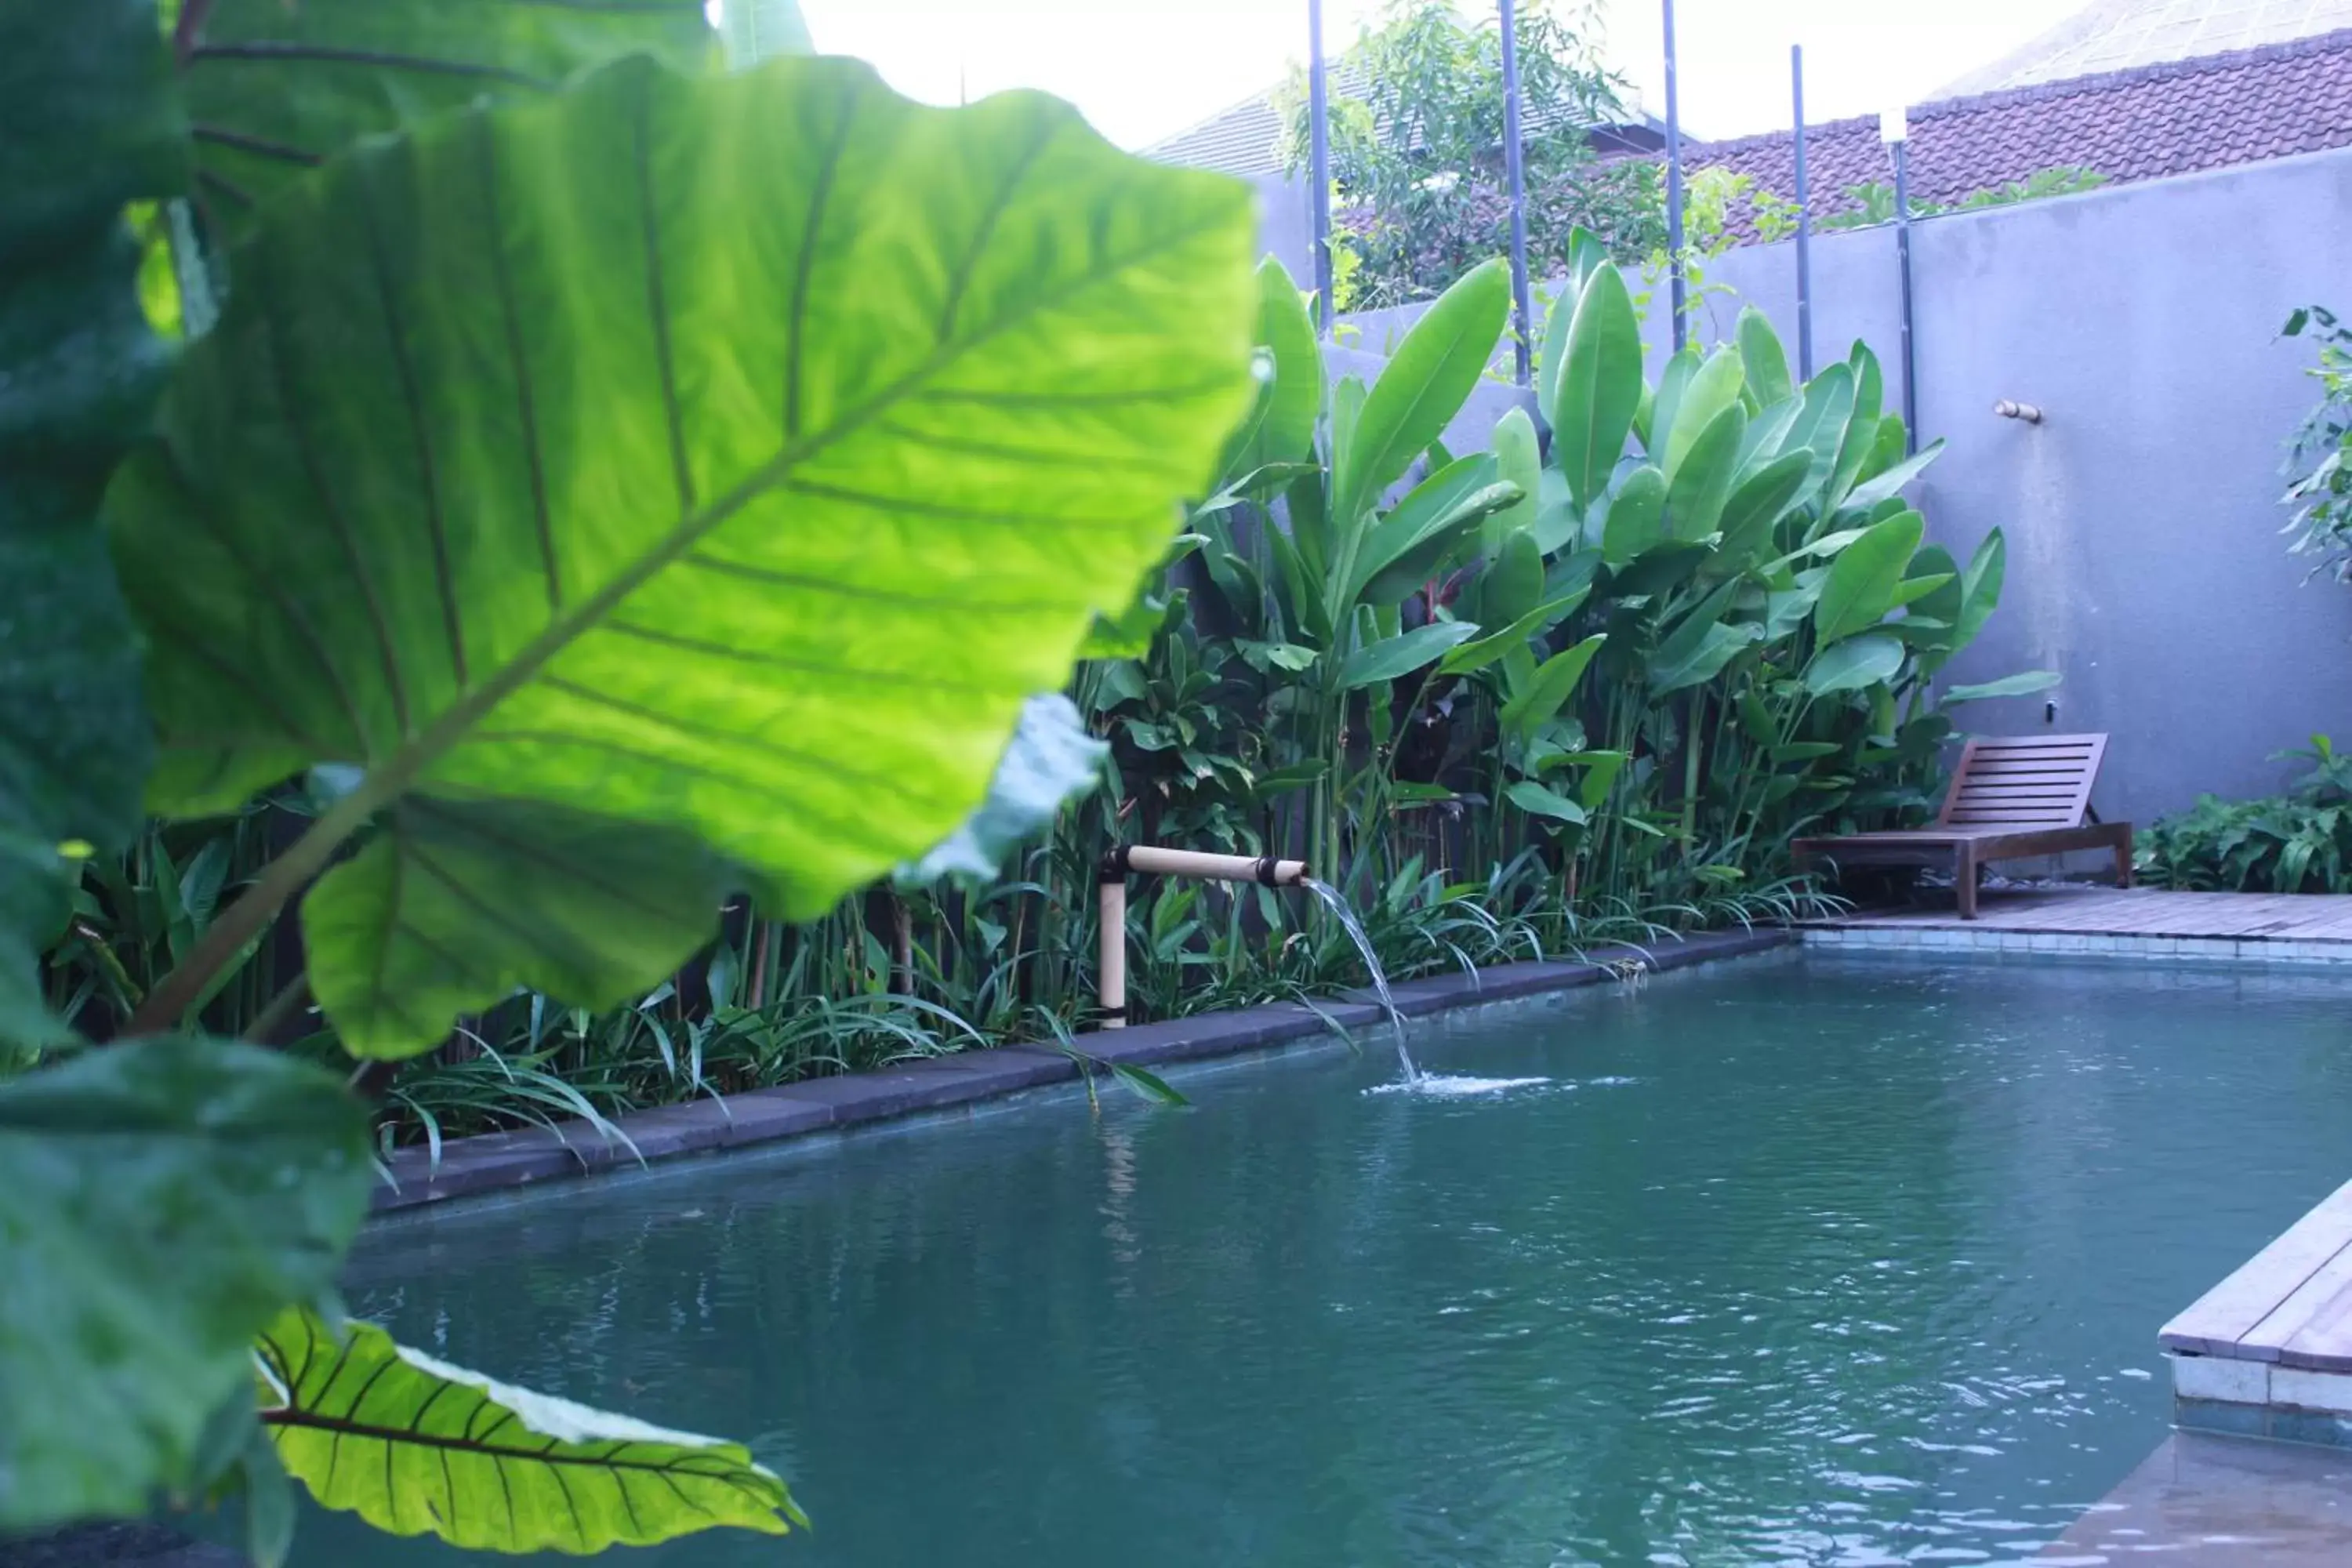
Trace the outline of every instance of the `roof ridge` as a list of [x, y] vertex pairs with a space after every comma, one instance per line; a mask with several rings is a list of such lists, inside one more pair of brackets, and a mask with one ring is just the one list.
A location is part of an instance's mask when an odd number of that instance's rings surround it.
[[1922, 118], [2118, 89], [2148, 82], [2209, 74], [2307, 56], [2317, 56], [2352, 48], [2352, 26], [2237, 49], [2159, 61], [1977, 93], [1928, 100], [1909, 107], [1908, 113]]

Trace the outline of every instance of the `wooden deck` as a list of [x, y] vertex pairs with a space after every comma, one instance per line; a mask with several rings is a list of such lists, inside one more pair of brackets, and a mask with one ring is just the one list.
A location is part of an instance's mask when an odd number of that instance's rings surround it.
[[[1984, 892], [1978, 920], [1963, 921], [1953, 908], [1863, 910], [1813, 923], [1820, 931], [1854, 933], [1917, 932], [2087, 939], [2033, 945], [2081, 951], [2091, 938], [2146, 938], [2227, 944], [2282, 943], [2303, 947], [2346, 943], [2342, 956], [2352, 957], [2352, 896], [2201, 893], [2092, 888]], [[2322, 951], [2302, 956], [2336, 956]], [[1996, 941], [1979, 945], [2015, 945]]]
[[2337, 1373], [2352, 1373], [2352, 1183], [2347, 1183], [2162, 1330], [2160, 1342], [2173, 1352]]

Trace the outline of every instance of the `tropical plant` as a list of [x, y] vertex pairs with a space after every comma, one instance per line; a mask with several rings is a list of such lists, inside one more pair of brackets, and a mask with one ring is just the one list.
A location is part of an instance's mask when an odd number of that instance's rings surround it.
[[2173, 889], [2278, 893], [2341, 893], [2352, 891], [2352, 754], [2337, 754], [2328, 735], [2314, 734], [2310, 749], [2274, 753], [2272, 761], [2304, 760], [2312, 767], [2279, 796], [2231, 802], [2209, 793], [2200, 795], [2189, 810], [2162, 816], [2140, 837], [2135, 872], [2150, 885]]
[[[184, 0], [168, 44], [149, 3], [12, 8], [0, 25], [0, 97], [15, 175], [0, 203], [0, 377], [14, 409], [0, 452], [0, 1034], [33, 1068], [0, 1089], [0, 1531], [241, 1494], [259, 1558], [283, 1554], [287, 1475], [378, 1526], [502, 1550], [589, 1549], [729, 1523], [779, 1533], [799, 1517], [781, 1480], [734, 1445], [626, 1424], [439, 1364], [323, 1306], [370, 1195], [369, 1105], [310, 1059], [205, 1034], [222, 991], [264, 949], [298, 969], [365, 1090], [524, 984], [592, 1009], [636, 998], [694, 953], [737, 891], [783, 920], [814, 917], [877, 875], [944, 876], [1050, 811], [1093, 759], [982, 801], [1027, 698], [1063, 684], [1091, 612], [1125, 606], [1250, 401], [1247, 192], [1115, 153], [1066, 106], [1029, 94], [941, 111], [898, 100], [855, 61], [793, 58], [720, 76], [698, 3], [578, 9]], [[121, 1028], [93, 1046], [46, 1005], [34, 954], [68, 931], [83, 866], [126, 851], [146, 809], [170, 824], [247, 821], [256, 797], [294, 790], [306, 804], [288, 844], [173, 848], [98, 896], [98, 949], [168, 953], [168, 969], [94, 1005]], [[188, 343], [174, 363], [142, 317], [126, 202], [165, 203]]]
[[[1510, 219], [1501, 159], [1505, 121], [1499, 27], [1466, 19], [1450, 0], [1391, 0], [1380, 20], [1342, 59], [1328, 110], [1339, 242], [1354, 258], [1350, 290], [1339, 300], [1338, 309], [1381, 307], [1433, 297], [1480, 261], [1507, 249]], [[1599, 234], [1622, 255], [1643, 255], [1662, 237], [1664, 216], [1657, 166], [1644, 159], [1600, 159], [1589, 133], [1622, 114], [1623, 81], [1601, 60], [1599, 9], [1580, 0], [1534, 0], [1516, 11], [1530, 261], [1539, 269], [1565, 259], [1569, 237], [1579, 226]], [[1309, 133], [1304, 79], [1294, 79], [1284, 94], [1286, 161], [1294, 174], [1307, 166]]]
[[2339, 583], [2352, 581], [2352, 461], [2347, 461], [2352, 447], [2352, 331], [2324, 307], [2311, 306], [2296, 310], [2283, 327], [2283, 336], [2309, 336], [2316, 342], [2318, 362], [2306, 372], [2321, 384], [2322, 397], [2291, 436], [2284, 471], [2293, 479], [2283, 500], [2294, 511], [2284, 531], [2293, 535], [2292, 552], [2318, 557], [2309, 574], [2326, 573]]

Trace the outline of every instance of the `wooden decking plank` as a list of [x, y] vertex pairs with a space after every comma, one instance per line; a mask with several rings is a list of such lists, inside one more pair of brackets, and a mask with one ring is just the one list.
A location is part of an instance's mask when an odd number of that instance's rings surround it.
[[2352, 1183], [2347, 1183], [2165, 1327], [2158, 1337], [2167, 1349], [2242, 1359], [2276, 1360], [2276, 1346], [2266, 1354], [2243, 1343], [2249, 1334], [2352, 1242]]
[[2352, 1284], [2352, 1215], [2347, 1215], [2336, 1225], [2331, 1234], [2340, 1245], [2337, 1252], [2300, 1283], [2269, 1312], [2241, 1337], [2239, 1359], [2280, 1360], [2284, 1347], [2315, 1327]]
[[2332, 1372], [2352, 1372], [2352, 1285], [2347, 1285], [2314, 1312], [2307, 1322], [2280, 1347], [2280, 1364]]

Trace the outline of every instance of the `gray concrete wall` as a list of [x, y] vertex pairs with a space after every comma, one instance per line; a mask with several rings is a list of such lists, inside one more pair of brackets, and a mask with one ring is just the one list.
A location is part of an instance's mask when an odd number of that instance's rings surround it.
[[[2352, 309], [2352, 151], [2339, 151], [1920, 222], [1914, 232], [1920, 431], [1949, 445], [1917, 489], [1932, 536], [1964, 559], [1996, 525], [2009, 542], [2002, 608], [1950, 676], [1966, 682], [2044, 667], [2064, 677], [2052, 693], [1958, 710], [1970, 726], [1995, 732], [2098, 730], [2114, 735], [2096, 803], [2103, 816], [2145, 821], [2208, 790], [2237, 795], [2274, 790], [2294, 769], [2264, 760], [2320, 729], [2352, 739], [2352, 589], [2305, 577], [2280, 534], [2283, 442], [2316, 397], [2307, 346], [2275, 335], [2292, 309], [2312, 301]], [[1889, 407], [1899, 398], [1898, 296], [1891, 230], [1822, 235], [1812, 245], [1816, 363], [1837, 359], [1858, 336], [1887, 364]], [[1694, 314], [1700, 337], [1727, 333], [1743, 303], [1769, 314], [1796, 358], [1793, 245], [1732, 252], [1711, 264], [1709, 277], [1735, 292], [1701, 300]], [[2002, 397], [2041, 406], [2046, 422], [2035, 426], [1992, 414]], [[1664, 337], [1663, 289], [1647, 323], [1654, 345]]]

